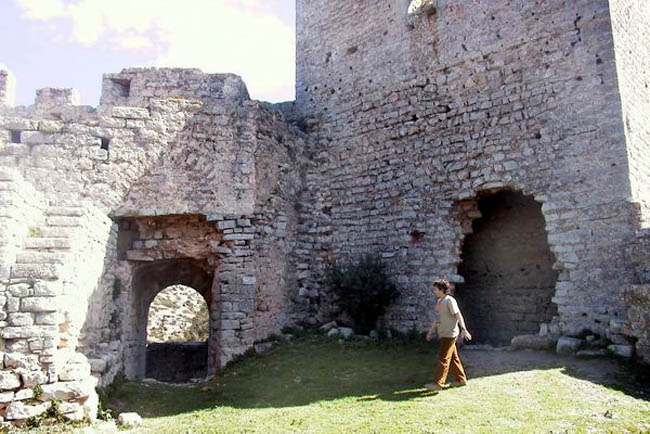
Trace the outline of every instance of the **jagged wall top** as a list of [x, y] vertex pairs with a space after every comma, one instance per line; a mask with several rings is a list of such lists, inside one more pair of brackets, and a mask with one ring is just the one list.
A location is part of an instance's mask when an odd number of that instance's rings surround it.
[[147, 101], [153, 98], [170, 97], [174, 96], [199, 99], [206, 104], [221, 104], [231, 102], [241, 102], [249, 99], [249, 95], [245, 84], [239, 76], [232, 74], [206, 74], [198, 69], [170, 68], [127, 68], [116, 74], [107, 74], [103, 75], [102, 92], [100, 105], [145, 105]]
[[15, 103], [15, 80], [13, 74], [7, 69], [0, 65], [0, 106], [7, 106], [12, 107]]

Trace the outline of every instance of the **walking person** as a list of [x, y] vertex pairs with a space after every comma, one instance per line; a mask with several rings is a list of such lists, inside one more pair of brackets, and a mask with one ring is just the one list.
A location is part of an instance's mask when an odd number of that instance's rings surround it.
[[[449, 387], [458, 387], [467, 385], [467, 378], [456, 347], [456, 340], [458, 336], [469, 341], [472, 337], [466, 328], [464, 319], [456, 301], [449, 293], [451, 286], [449, 281], [442, 279], [433, 282], [434, 295], [438, 299], [435, 308], [437, 313], [436, 320], [432, 324], [426, 336], [427, 341], [432, 340], [436, 330], [439, 337], [439, 361], [434, 382], [425, 385], [426, 389], [439, 391]], [[457, 380], [450, 385], [446, 384], [447, 377], [450, 371]]]

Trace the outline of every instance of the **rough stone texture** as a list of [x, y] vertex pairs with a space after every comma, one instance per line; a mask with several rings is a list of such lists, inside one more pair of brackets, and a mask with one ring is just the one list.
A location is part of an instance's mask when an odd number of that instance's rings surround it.
[[561, 354], [569, 355], [574, 354], [584, 345], [584, 341], [581, 339], [566, 337], [563, 336], [558, 339], [556, 347], [556, 353]]
[[15, 79], [12, 73], [0, 64], [0, 106], [6, 106], [13, 107], [15, 103], [16, 88], [15, 87]]
[[[198, 337], [203, 334], [207, 334], [208, 312], [206, 308], [206, 302], [197, 291], [191, 288], [178, 285], [167, 288], [157, 294], [150, 306], [147, 323], [147, 342], [161, 343], [166, 342], [183, 342], [188, 341], [187, 337], [191, 332]], [[197, 328], [203, 323], [207, 324], [205, 330]]]
[[479, 200], [478, 206], [481, 216], [472, 222], [473, 232], [465, 237], [461, 264], [458, 270], [466, 282], [457, 284], [455, 293], [462, 311], [466, 317], [466, 323], [476, 343], [508, 344], [514, 336], [538, 333], [541, 324], [549, 323], [557, 313], [557, 306], [550, 301], [554, 293], [558, 273], [552, 269], [554, 260], [547, 243], [541, 206], [532, 198], [509, 192], [501, 192]]
[[142, 425], [142, 418], [136, 413], [120, 413], [118, 417], [118, 422], [121, 426], [128, 427], [136, 427]]
[[[267, 105], [249, 100], [244, 83], [235, 75], [206, 75], [197, 70], [165, 69], [133, 69], [105, 76], [103, 103], [97, 108], [78, 106], [74, 90], [42, 89], [33, 107], [0, 108], [0, 228], [0, 298], [3, 308], [2, 340], [10, 355], [2, 375], [13, 380], [10, 389], [43, 385], [42, 400], [61, 399], [71, 404], [71, 419], [81, 415], [77, 403], [90, 418], [97, 409], [93, 385], [108, 385], [121, 369], [130, 377], [144, 377], [147, 316], [149, 305], [157, 293], [169, 285], [185, 284], [199, 291], [209, 303], [210, 325], [208, 367], [212, 373], [256, 342], [286, 326], [290, 300], [285, 293], [296, 286], [288, 256], [295, 243], [296, 205], [301, 182], [306, 137], [286, 123], [282, 115]], [[20, 390], [10, 398], [17, 400], [27, 393]], [[129, 79], [128, 96], [114, 93], [123, 91]]]
[[[562, 336], [590, 338], [592, 346], [605, 346], [648, 362], [647, 287], [650, 282], [650, 236], [641, 229], [650, 223], [648, 91], [648, 36], [650, 3], [639, 0], [516, 1], [512, 0], [398, 0], [368, 5], [342, 0], [323, 2], [297, 0], [297, 101], [276, 105], [251, 101], [240, 77], [188, 69], [135, 68], [104, 76], [100, 107], [79, 106], [73, 90], [43, 89], [32, 107], [14, 107], [10, 73], [0, 71], [0, 313], [3, 376], [23, 382], [3, 395], [2, 417], [26, 415], [19, 403], [26, 389], [42, 383], [44, 400], [64, 399], [77, 416], [79, 403], [92, 418], [97, 397], [92, 386], [109, 384], [121, 369], [131, 378], [144, 377], [148, 310], [157, 293], [170, 285], [189, 285], [206, 300], [210, 317], [207, 368], [210, 374], [286, 325], [318, 325], [331, 321], [335, 306], [323, 282], [324, 270], [332, 262], [374, 252], [383, 256], [402, 294], [383, 320], [387, 328], [425, 330], [433, 319], [431, 280], [444, 276], [457, 283], [459, 300], [468, 295], [478, 334], [490, 335], [490, 326], [504, 329], [498, 340], [539, 331], [552, 340]], [[486, 270], [491, 242], [503, 243], [499, 270]], [[483, 213], [484, 197], [513, 213]], [[509, 193], [529, 203], [502, 199]]]
[[[644, 43], [617, 63], [618, 53], [647, 33], [647, 2], [614, 2], [600, 1], [552, 2], [482, 1], [436, 2], [436, 12], [411, 14], [409, 1], [383, 3], [372, 8], [339, 0], [325, 3], [297, 1], [297, 100], [293, 106], [282, 106], [317, 142], [315, 164], [307, 172], [298, 245], [300, 290], [297, 299], [300, 313], [319, 324], [327, 320], [331, 301], [322, 285], [323, 268], [330, 262], [372, 251], [382, 254], [391, 264], [392, 272], [402, 287], [402, 295], [388, 315], [388, 324], [400, 329], [424, 328], [432, 318], [430, 282], [441, 275], [461, 284], [466, 276], [459, 273], [466, 234], [471, 233], [478, 196], [509, 189], [534, 198], [540, 205], [548, 244], [557, 278], [549, 294], [558, 311], [547, 327], [553, 336], [594, 333], [605, 337], [610, 318], [625, 318], [627, 307], [620, 297], [623, 286], [635, 281], [622, 249], [634, 240], [648, 183], [642, 181], [647, 144], [626, 134], [624, 106], [640, 118], [649, 93], [642, 83], [645, 71], [634, 53], [648, 49]], [[624, 96], [617, 82], [622, 68], [633, 91]], [[542, 327], [549, 317], [537, 316], [530, 321]]]
[[547, 336], [533, 335], [518, 335], [512, 339], [510, 344], [512, 348], [519, 349], [527, 349], [544, 350], [549, 349], [554, 347], [556, 343], [555, 340]]

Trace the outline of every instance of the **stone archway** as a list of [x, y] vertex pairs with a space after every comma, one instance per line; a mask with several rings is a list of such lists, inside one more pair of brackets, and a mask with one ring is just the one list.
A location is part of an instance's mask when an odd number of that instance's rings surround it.
[[550, 322], [557, 313], [557, 306], [550, 301], [554, 293], [557, 274], [553, 269], [554, 259], [548, 244], [544, 217], [541, 211], [541, 205], [531, 196], [526, 196], [519, 192], [505, 190], [482, 195], [474, 202], [481, 216], [472, 221], [472, 229], [463, 242], [461, 260], [458, 271], [466, 281], [457, 285], [456, 296], [465, 315], [468, 327], [473, 332], [476, 343], [508, 344], [514, 335], [537, 334], [541, 324]]
[[146, 378], [152, 378], [161, 381], [177, 383], [189, 382], [195, 379], [204, 379], [207, 375], [208, 345], [210, 329], [210, 315], [206, 299], [193, 288], [181, 285], [174, 285], [161, 290], [153, 300], [149, 307], [147, 323]]
[[133, 273], [132, 287], [134, 304], [134, 316], [136, 340], [134, 351], [135, 355], [134, 360], [135, 377], [139, 379], [144, 378], [146, 370], [147, 324], [149, 309], [152, 302], [158, 293], [164, 289], [173, 285], [183, 285], [195, 289], [206, 301], [210, 318], [210, 335], [208, 340], [207, 373], [212, 373], [216, 371], [219, 352], [219, 347], [216, 334], [212, 333], [214, 329], [212, 313], [214, 309], [214, 276], [208, 265], [206, 260], [188, 259], [180, 259], [160, 260], [147, 263], [141, 263], [136, 266]]

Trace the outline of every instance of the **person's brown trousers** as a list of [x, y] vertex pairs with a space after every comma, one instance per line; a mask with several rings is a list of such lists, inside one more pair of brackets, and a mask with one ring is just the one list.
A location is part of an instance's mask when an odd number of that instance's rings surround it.
[[443, 387], [446, 382], [448, 374], [450, 371], [456, 378], [458, 382], [463, 383], [467, 382], [467, 380], [465, 372], [459, 357], [457, 348], [455, 344], [457, 338], [440, 338], [439, 341], [440, 346], [439, 351], [439, 362], [434, 382]]

